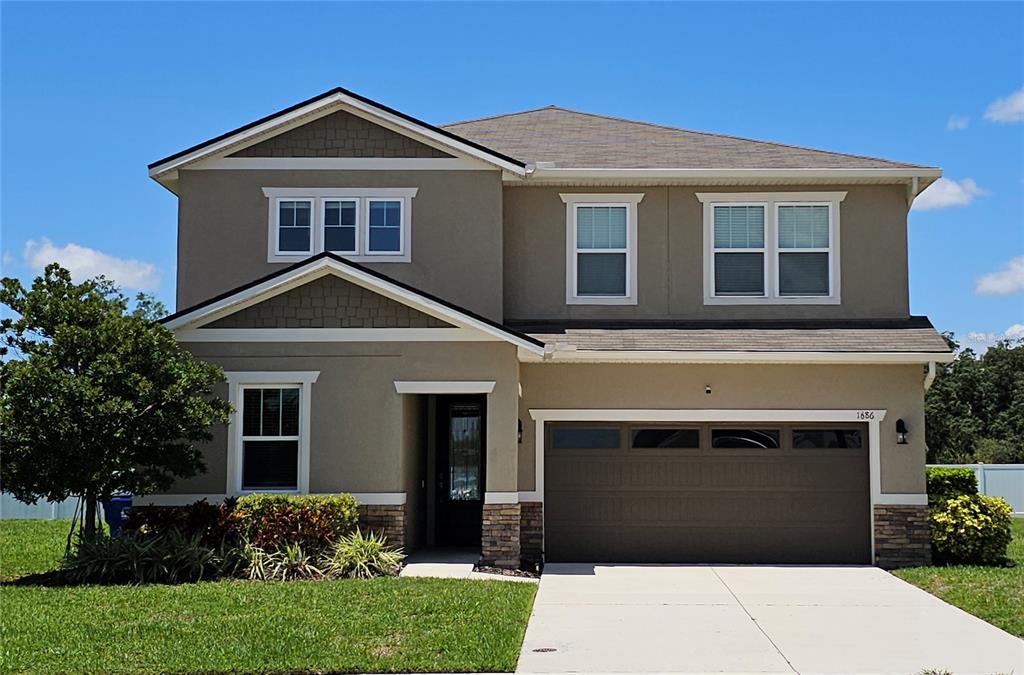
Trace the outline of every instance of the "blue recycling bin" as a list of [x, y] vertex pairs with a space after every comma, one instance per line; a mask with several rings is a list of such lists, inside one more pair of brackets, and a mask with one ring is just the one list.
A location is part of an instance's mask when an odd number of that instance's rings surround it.
[[109, 527], [111, 536], [117, 536], [125, 520], [125, 510], [132, 506], [132, 495], [119, 495], [102, 502], [103, 512], [105, 521]]

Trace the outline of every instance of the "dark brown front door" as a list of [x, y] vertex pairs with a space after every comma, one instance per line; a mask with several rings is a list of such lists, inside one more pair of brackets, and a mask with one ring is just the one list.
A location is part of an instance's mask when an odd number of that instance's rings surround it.
[[437, 500], [436, 541], [440, 546], [475, 546], [480, 544], [484, 490], [485, 448], [485, 397], [469, 396], [465, 397], [444, 397], [439, 399], [438, 411]]
[[549, 424], [545, 454], [545, 554], [548, 561], [717, 563], [870, 563], [870, 530], [867, 430], [863, 425], [787, 425], [754, 422], [743, 424], [707, 424], [684, 426], [609, 423]]

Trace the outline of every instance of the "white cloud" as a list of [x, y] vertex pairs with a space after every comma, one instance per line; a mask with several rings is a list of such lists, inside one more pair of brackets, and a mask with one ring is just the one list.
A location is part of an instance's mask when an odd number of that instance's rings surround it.
[[949, 117], [947, 123], [946, 127], [948, 131], [959, 131], [967, 129], [969, 125], [970, 119], [968, 116], [954, 114]]
[[154, 265], [134, 259], [122, 259], [94, 249], [70, 243], [62, 247], [55, 246], [50, 240], [44, 238], [39, 242], [30, 239], [24, 246], [23, 256], [29, 267], [36, 271], [40, 271], [51, 262], [57, 262], [70, 271], [78, 281], [101, 275], [113, 280], [122, 287], [143, 291], [154, 291], [159, 285], [159, 275]]
[[1017, 256], [1008, 261], [998, 270], [977, 278], [975, 292], [980, 295], [1006, 295], [1024, 291], [1024, 256]]
[[1007, 123], [1024, 122], [1024, 87], [1004, 97], [997, 99], [989, 105], [984, 114], [985, 119], [990, 121]]
[[965, 178], [959, 181], [943, 178], [939, 178], [914, 200], [912, 209], [921, 211], [968, 205], [977, 197], [987, 194], [987, 190], [980, 188], [972, 178]]
[[997, 342], [1001, 340], [1009, 340], [1013, 341], [1017, 340], [1024, 339], [1024, 324], [1016, 323], [1009, 326], [1003, 333], [984, 332], [972, 331], [967, 333], [965, 347], [970, 347], [978, 353], [982, 353]]

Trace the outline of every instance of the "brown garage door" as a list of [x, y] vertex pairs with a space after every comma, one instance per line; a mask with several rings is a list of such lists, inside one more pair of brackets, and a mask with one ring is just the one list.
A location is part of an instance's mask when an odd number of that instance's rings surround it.
[[869, 489], [866, 428], [862, 425], [785, 425], [753, 422], [740, 425], [714, 424], [682, 426], [610, 423], [548, 424], [545, 458], [545, 554], [548, 561], [636, 562], [809, 563], [870, 563]]

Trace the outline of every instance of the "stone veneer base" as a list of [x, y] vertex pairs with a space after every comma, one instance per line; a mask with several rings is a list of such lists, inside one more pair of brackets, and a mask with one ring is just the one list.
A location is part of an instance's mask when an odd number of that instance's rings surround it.
[[390, 546], [404, 549], [406, 544], [405, 537], [405, 505], [359, 505], [359, 515], [358, 519], [359, 527], [364, 531], [371, 531], [381, 533], [387, 538], [387, 542]]
[[932, 562], [928, 505], [875, 505], [874, 511], [875, 565], [887, 569], [928, 565]]
[[520, 532], [521, 510], [519, 502], [514, 504], [484, 504], [483, 509], [481, 552], [481, 562], [486, 565], [491, 565], [499, 567], [518, 568], [521, 562]]
[[543, 561], [543, 502], [521, 502], [520, 507], [521, 512], [520, 527], [520, 551], [523, 562], [532, 563], [538, 563]]

